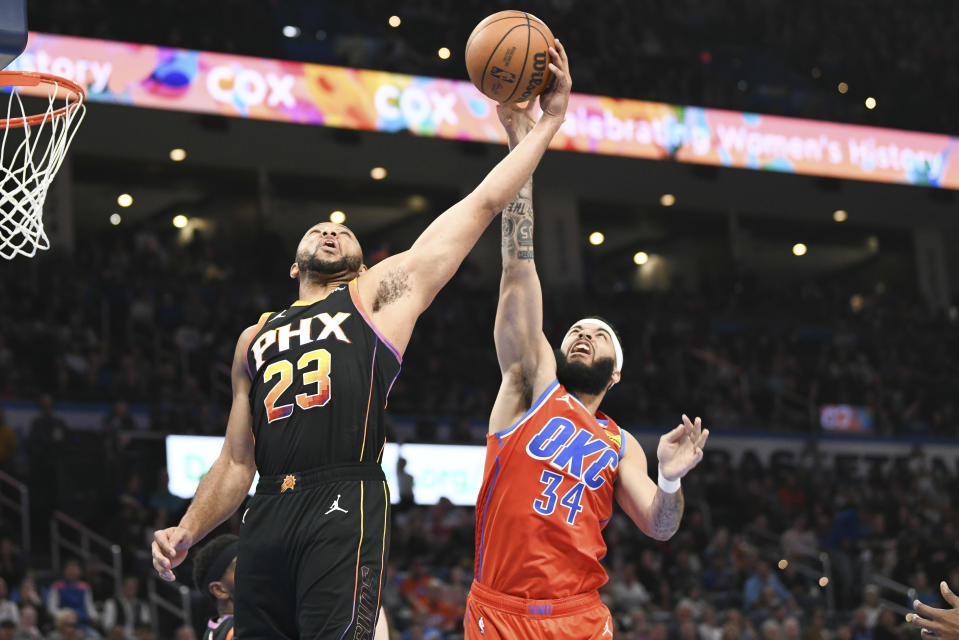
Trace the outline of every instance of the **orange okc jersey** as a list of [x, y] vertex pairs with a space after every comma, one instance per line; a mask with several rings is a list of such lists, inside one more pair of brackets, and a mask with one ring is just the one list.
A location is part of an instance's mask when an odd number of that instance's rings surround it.
[[551, 599], [567, 597], [597, 589], [608, 580], [600, 561], [607, 551], [601, 531], [612, 515], [614, 486], [623, 452], [622, 430], [601, 412], [593, 415], [555, 380], [517, 424], [488, 437], [484, 481], [477, 501], [476, 550], [474, 571], [476, 582], [499, 592], [528, 599]]

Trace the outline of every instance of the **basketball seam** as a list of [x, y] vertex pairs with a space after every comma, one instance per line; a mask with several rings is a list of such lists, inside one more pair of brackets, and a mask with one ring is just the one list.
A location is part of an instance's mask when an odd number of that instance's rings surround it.
[[494, 24], [504, 20], [517, 19], [522, 16], [506, 16], [492, 21], [477, 32], [472, 33], [468, 39], [466, 46], [466, 52], [468, 53], [470, 47], [473, 39], [489, 27]]
[[[524, 13], [526, 19], [527, 33], [527, 43], [522, 66], [523, 72], [525, 72], [527, 68], [528, 57], [530, 46], [530, 23], [528, 14]], [[510, 94], [503, 102], [507, 102], [511, 100], [522, 82], [518, 82], [514, 87], [513, 91]], [[485, 71], [484, 73], [484, 82], [485, 80]], [[521, 75], [520, 80], [524, 77]]]
[[[513, 27], [503, 35], [499, 42], [493, 47], [483, 70], [480, 91], [485, 94], [485, 82], [487, 77], [487, 73], [492, 59], [495, 55], [502, 43], [514, 29], [521, 27], [523, 25], [518, 25]], [[524, 60], [523, 68], [525, 69], [525, 58]], [[527, 56], [528, 54], [528, 43], [527, 45]], [[513, 91], [515, 94], [515, 86]]]

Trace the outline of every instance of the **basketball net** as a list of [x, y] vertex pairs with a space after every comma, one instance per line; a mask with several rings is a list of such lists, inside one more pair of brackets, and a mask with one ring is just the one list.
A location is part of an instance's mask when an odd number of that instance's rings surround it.
[[[49, 187], [58, 171], [75, 134], [85, 115], [84, 92], [79, 85], [63, 78], [40, 73], [0, 71], [0, 116], [6, 116], [0, 122], [0, 239], [0, 257], [10, 260], [18, 255], [33, 257], [38, 250], [46, 250], [50, 246], [42, 220], [42, 210]], [[32, 103], [24, 104], [23, 95], [40, 97], [41, 104]]]

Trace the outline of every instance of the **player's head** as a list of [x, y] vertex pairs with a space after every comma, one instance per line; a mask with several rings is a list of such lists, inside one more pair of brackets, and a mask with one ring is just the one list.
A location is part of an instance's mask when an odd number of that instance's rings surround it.
[[585, 318], [573, 324], [566, 334], [556, 354], [557, 364], [557, 378], [564, 387], [575, 395], [598, 395], [603, 393], [620, 380], [623, 361], [622, 349], [618, 334], [608, 322], [598, 317], [593, 316]]
[[350, 229], [343, 225], [330, 222], [321, 222], [308, 229], [297, 246], [294, 264], [291, 267], [290, 276], [295, 279], [316, 279], [325, 280], [334, 275], [354, 276], [365, 270], [362, 251], [358, 241]]
[[203, 593], [208, 595], [221, 614], [232, 612], [235, 583], [234, 578], [238, 546], [238, 536], [225, 534], [216, 537], [199, 550], [193, 561], [193, 577], [197, 588]]

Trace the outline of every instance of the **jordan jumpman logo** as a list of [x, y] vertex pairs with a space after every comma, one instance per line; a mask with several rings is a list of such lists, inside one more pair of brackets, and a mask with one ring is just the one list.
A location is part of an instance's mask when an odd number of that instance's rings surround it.
[[333, 502], [331, 506], [328, 510], [324, 515], [326, 515], [334, 511], [340, 511], [344, 513], [348, 513], [348, 511], [340, 507], [338, 503], [341, 496], [341, 494], [338, 494], [336, 499]]

